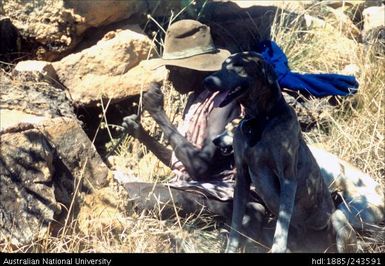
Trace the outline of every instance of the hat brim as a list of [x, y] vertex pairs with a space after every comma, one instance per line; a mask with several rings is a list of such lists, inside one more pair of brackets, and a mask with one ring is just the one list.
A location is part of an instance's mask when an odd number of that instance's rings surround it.
[[230, 52], [226, 50], [222, 49], [218, 49], [217, 53], [209, 53], [201, 54], [193, 56], [187, 58], [177, 59], [165, 59], [159, 58], [142, 61], [141, 64], [145, 67], [149, 69], [153, 70], [162, 66], [167, 66], [167, 65], [180, 67], [202, 71], [216, 71], [220, 70], [223, 62], [230, 56]]

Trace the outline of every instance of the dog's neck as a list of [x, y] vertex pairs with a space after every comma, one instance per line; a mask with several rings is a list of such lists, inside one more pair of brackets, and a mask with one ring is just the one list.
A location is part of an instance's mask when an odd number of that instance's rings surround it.
[[279, 111], [279, 107], [284, 105], [286, 103], [280, 89], [278, 84], [275, 85], [277, 86], [271, 87], [257, 88], [250, 91], [248, 95], [242, 99], [241, 98], [240, 104], [244, 107], [245, 113], [245, 117], [252, 118], [263, 119], [265, 120], [272, 116]]
[[[281, 92], [281, 89], [277, 83], [275, 87], [266, 87], [252, 90], [249, 94], [240, 101], [241, 104], [244, 108], [244, 117], [239, 126], [242, 133], [243, 138], [246, 140], [248, 145], [252, 147], [259, 141], [266, 125], [270, 119], [272, 117], [276, 116], [287, 104]], [[265, 92], [262, 95], [261, 92]]]

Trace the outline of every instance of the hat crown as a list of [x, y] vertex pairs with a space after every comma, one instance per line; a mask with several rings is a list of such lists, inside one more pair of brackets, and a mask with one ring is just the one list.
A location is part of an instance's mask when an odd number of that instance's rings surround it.
[[162, 59], [180, 59], [189, 57], [201, 54], [214, 52], [218, 50], [215, 47], [211, 36], [210, 29], [208, 26], [194, 20], [181, 20], [170, 25], [166, 33], [166, 34]]

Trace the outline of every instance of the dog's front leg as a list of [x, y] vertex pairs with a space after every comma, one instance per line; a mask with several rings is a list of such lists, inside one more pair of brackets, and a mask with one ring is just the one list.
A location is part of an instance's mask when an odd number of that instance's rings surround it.
[[242, 225], [242, 223], [246, 208], [246, 204], [248, 203], [249, 199], [250, 188], [251, 180], [249, 175], [247, 166], [241, 167], [237, 166], [237, 170], [236, 183], [234, 193], [233, 208], [231, 228], [230, 234], [225, 253], [235, 253], [239, 245], [240, 239], [240, 232]]
[[294, 208], [295, 198], [297, 186], [297, 182], [294, 180], [290, 180], [283, 178], [281, 184], [280, 182], [281, 187], [280, 196], [280, 203], [278, 216], [272, 249], [272, 253], [282, 253], [286, 252], [289, 228], [292, 215]]

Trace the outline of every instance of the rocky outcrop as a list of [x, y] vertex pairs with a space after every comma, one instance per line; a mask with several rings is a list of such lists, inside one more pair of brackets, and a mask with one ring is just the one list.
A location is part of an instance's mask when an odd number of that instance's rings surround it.
[[169, 12], [170, 8], [177, 8], [181, 5], [180, 1], [150, 1], [136, 0], [124, 1], [116, 0], [100, 1], [84, 0], [80, 1], [72, 0], [68, 1], [62, 0], [32, 1], [14, 0], [16, 1], [6, 1], [0, 4], [0, 9], [4, 10], [5, 16], [9, 17], [14, 25], [19, 29], [22, 36], [34, 44], [35, 50], [35, 54], [39, 56], [39, 59], [50, 61], [55, 60], [66, 54], [80, 42], [84, 33], [86, 30], [107, 25], [127, 19], [132, 19], [134, 23], [145, 23], [148, 18], [144, 15], [149, 13], [154, 16], [165, 15], [170, 16]]
[[152, 43], [148, 37], [140, 32], [139, 26], [134, 26], [129, 29], [112, 31], [108, 33], [95, 45], [78, 53], [72, 54], [53, 64], [61, 82], [67, 87], [73, 100], [76, 105], [89, 106], [95, 105], [102, 99], [110, 99], [114, 102], [123, 100], [130, 96], [139, 94], [144, 85], [152, 81], [160, 81], [165, 78], [166, 73], [164, 68], [157, 69], [159, 71], [152, 72], [139, 65], [141, 61], [151, 57], [153, 48]]
[[0, 242], [7, 241], [16, 246], [29, 243], [37, 237], [47, 234], [50, 225], [65, 215], [74, 196], [74, 190], [77, 183], [81, 180], [80, 191], [88, 191], [102, 187], [106, 185], [109, 172], [75, 116], [72, 105], [64, 91], [40, 80], [34, 75], [20, 74], [15, 78], [11, 78], [1, 72], [0, 79], [2, 86], [2, 96], [0, 102], [1, 116], [0, 145]]

